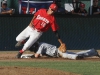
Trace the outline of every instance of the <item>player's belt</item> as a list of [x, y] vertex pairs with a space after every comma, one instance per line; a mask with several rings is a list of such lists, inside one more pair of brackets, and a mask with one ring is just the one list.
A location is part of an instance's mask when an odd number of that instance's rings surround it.
[[34, 29], [38, 32], [42, 32], [40, 30], [36, 29], [34, 25], [32, 25], [33, 29]]

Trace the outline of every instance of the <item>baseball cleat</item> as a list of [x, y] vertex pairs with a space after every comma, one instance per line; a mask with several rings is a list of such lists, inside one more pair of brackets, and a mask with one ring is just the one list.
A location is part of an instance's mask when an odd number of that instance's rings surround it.
[[16, 48], [21, 46], [23, 44], [21, 42], [17, 42], [15, 46]]
[[95, 55], [100, 58], [100, 56], [97, 50], [95, 50], [97, 54]]
[[27, 41], [25, 40], [24, 40], [20, 42], [19, 40], [15, 46], [16, 48], [21, 46]]
[[21, 58], [22, 53], [18, 52], [17, 56], [15, 57], [17, 58]]

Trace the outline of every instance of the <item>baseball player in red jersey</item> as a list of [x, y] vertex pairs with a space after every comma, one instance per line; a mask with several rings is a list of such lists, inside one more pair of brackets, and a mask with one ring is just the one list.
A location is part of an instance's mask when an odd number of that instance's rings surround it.
[[[45, 32], [51, 27], [53, 31], [57, 37], [59, 42], [60, 42], [61, 45], [64, 44], [60, 38], [60, 37], [57, 30], [58, 30], [58, 26], [55, 20], [55, 18], [53, 14], [54, 14], [54, 11], [55, 13], [57, 9], [57, 5], [55, 4], [51, 4], [48, 10], [45, 9], [41, 9], [37, 11], [34, 15], [34, 16], [29, 25], [29, 26], [24, 29], [16, 38], [17, 44], [16, 43], [15, 47], [21, 46], [19, 45], [24, 44], [23, 48], [18, 52], [17, 57], [17, 58], [21, 58], [20, 57], [24, 51], [30, 48], [32, 44], [33, 44], [39, 39], [43, 32]], [[24, 40], [27, 38], [28, 38], [29, 36], [29, 38], [26, 42], [26, 44]]]

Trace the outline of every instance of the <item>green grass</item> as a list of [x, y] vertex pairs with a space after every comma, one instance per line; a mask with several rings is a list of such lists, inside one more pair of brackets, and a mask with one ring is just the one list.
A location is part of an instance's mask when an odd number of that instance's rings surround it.
[[51, 62], [47, 61], [43, 62], [44, 61], [34, 61], [30, 62], [20, 61], [0, 61], [0, 66], [17, 66], [30, 67], [34, 67], [49, 68], [59, 70], [61, 70], [67, 72], [71, 72], [80, 74], [85, 75], [100, 75], [100, 61], [83, 61], [79, 60], [81, 61], [62, 61], [64, 62], [60, 61], [49, 61]]

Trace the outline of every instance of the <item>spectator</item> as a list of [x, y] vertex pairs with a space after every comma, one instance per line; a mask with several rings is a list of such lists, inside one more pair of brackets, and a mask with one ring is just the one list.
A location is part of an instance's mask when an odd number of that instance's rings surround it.
[[98, 6], [99, 0], [93, 0], [92, 10], [91, 14], [90, 11], [91, 11], [89, 6], [89, 13], [90, 15], [93, 14], [91, 15], [100, 14], [100, 7]]
[[7, 2], [6, 1], [2, 1], [1, 8], [1, 13], [0, 14], [8, 14], [12, 15], [14, 13], [14, 9], [8, 8], [7, 6]]
[[64, 4], [65, 8], [67, 14], [72, 14], [74, 10], [73, 5], [72, 3], [66, 3]]
[[84, 3], [80, 3], [79, 6], [79, 8], [74, 9], [73, 13], [72, 14], [82, 15], [83, 16], [87, 16], [88, 14], [86, 9], [85, 8], [85, 4]]
[[78, 7], [81, 2], [82, 1], [77, 0], [73, 0], [73, 3], [72, 1], [74, 9], [78, 8]]

